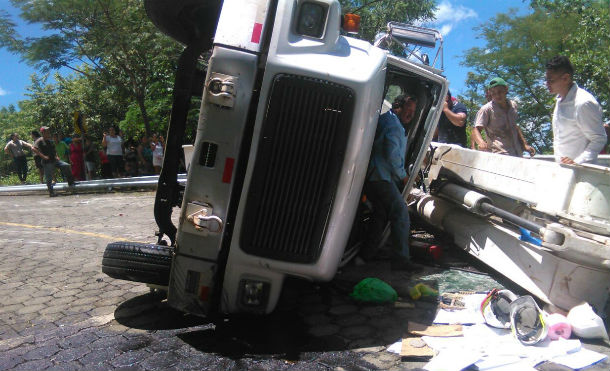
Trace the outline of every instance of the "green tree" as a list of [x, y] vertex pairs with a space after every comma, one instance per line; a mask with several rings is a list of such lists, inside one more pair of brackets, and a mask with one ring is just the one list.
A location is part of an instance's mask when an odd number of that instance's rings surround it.
[[388, 22], [393, 21], [407, 23], [412, 23], [415, 21], [424, 21], [434, 19], [435, 0], [339, 0], [344, 13], [354, 13], [361, 16], [360, 37], [365, 40], [372, 42], [377, 34], [379, 32], [384, 30]]
[[49, 33], [43, 36], [31, 38], [22, 38], [15, 31], [14, 25], [8, 18], [6, 13], [0, 15], [0, 45], [20, 55], [27, 61], [44, 71], [62, 68], [68, 68], [91, 80], [98, 80], [99, 84], [114, 92], [120, 97], [128, 97], [134, 102], [140, 111], [146, 133], [151, 133], [150, 121], [146, 101], [149, 96], [149, 86], [156, 81], [167, 77], [167, 61], [176, 61], [181, 49], [180, 45], [160, 33], [146, 17], [143, 7], [143, 2], [138, 0], [106, 0], [102, 1], [86, 0], [11, 0], [11, 4], [22, 10], [21, 17], [30, 23], [39, 23]]
[[608, 63], [610, 56], [608, 17], [608, 7], [601, 6], [597, 1], [559, 0], [555, 1], [532, 1], [532, 13], [518, 18], [514, 10], [501, 14], [478, 27], [479, 36], [486, 41], [485, 46], [469, 49], [465, 54], [462, 64], [473, 69], [468, 77], [465, 101], [469, 104], [474, 114], [484, 102], [483, 95], [485, 83], [495, 76], [503, 77], [509, 84], [509, 96], [517, 101], [519, 106], [519, 123], [526, 138], [539, 152], [550, 152], [552, 147], [551, 115], [554, 99], [547, 91], [544, 80], [544, 66], [547, 60], [558, 54], [567, 55], [574, 63], [577, 83], [596, 96], [608, 118], [608, 97], [610, 86]]

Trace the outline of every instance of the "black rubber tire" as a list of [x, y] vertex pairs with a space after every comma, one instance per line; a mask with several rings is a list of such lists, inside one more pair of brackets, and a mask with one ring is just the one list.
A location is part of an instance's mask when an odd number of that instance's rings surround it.
[[128, 242], [115, 242], [107, 245], [102, 262], [102, 272], [113, 278], [138, 282], [167, 286], [169, 282], [170, 270], [173, 252], [174, 248], [160, 245]]

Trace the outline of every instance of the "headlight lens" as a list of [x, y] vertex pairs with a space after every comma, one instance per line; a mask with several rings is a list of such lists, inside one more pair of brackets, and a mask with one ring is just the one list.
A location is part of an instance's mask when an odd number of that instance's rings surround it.
[[240, 283], [240, 290], [239, 295], [241, 304], [244, 309], [255, 310], [264, 310], [269, 298], [270, 287], [269, 283], [261, 281], [249, 279], [242, 279]]
[[300, 7], [297, 23], [296, 32], [302, 35], [318, 38], [322, 38], [326, 22], [327, 14], [327, 7], [323, 4], [312, 2], [304, 2]]

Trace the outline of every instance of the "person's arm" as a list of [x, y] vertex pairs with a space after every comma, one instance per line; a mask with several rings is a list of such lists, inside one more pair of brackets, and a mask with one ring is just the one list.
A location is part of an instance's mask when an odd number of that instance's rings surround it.
[[466, 113], [462, 112], [460, 112], [454, 113], [449, 107], [448, 103], [446, 101], [443, 108], [443, 112], [451, 123], [455, 126], [459, 127], [463, 127], [465, 125], [466, 121]]
[[483, 138], [481, 132], [484, 128], [485, 124], [488, 120], [488, 114], [483, 105], [476, 115], [474, 126], [471, 135], [477, 146], [479, 150], [484, 151], [488, 151], [489, 149], [487, 143]]
[[9, 148], [9, 146], [11, 142], [10, 140], [9, 143], [8, 141], [4, 148], [4, 152], [8, 155], [12, 157], [12, 153]]
[[32, 146], [32, 148], [33, 152], [37, 155], [42, 159], [45, 160], [49, 160], [49, 157], [41, 152], [36, 146]]
[[602, 114], [601, 107], [594, 102], [586, 102], [585, 104], [577, 108], [576, 116], [578, 124], [583, 136], [588, 140], [588, 142], [583, 152], [574, 159], [573, 160], [575, 163], [580, 164], [595, 161], [607, 142], [607, 136], [602, 121]]
[[107, 147], [107, 143], [106, 136], [107, 138], [107, 133], [103, 133], [102, 145], [105, 149]]
[[405, 153], [402, 152], [406, 148], [402, 148], [399, 137], [405, 134], [397, 127], [391, 127], [385, 132], [384, 151], [384, 156], [391, 167], [393, 172], [399, 179], [404, 180], [407, 175], [404, 166], [404, 159]]
[[32, 151], [32, 145], [29, 143], [25, 141], [21, 140], [21, 144], [23, 147], [28, 148], [28, 150]]
[[536, 150], [526, 142], [526, 141], [519, 126], [516, 126], [517, 131], [519, 139], [522, 144], [523, 147], [530, 155], [532, 157], [536, 154]]
[[481, 127], [477, 127], [475, 126], [472, 131], [471, 133], [475, 142], [478, 147], [479, 151], [488, 151], [489, 149], [487, 144], [485, 140], [484, 140], [480, 131], [480, 130], [484, 129]]

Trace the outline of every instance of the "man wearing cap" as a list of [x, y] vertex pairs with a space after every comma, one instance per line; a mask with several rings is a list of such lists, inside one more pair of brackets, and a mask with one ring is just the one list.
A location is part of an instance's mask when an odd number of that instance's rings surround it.
[[[480, 109], [476, 116], [475, 126], [472, 134], [480, 150], [519, 157], [522, 157], [524, 151], [528, 151], [532, 157], [536, 152], [534, 148], [528, 145], [516, 123], [518, 115], [517, 110], [517, 106], [515, 102], [507, 99], [508, 85], [502, 78], [496, 77], [489, 82], [487, 86], [492, 99]], [[486, 141], [482, 137], [481, 130], [485, 130], [486, 136]]]
[[607, 136], [602, 121], [602, 109], [596, 99], [587, 91], [579, 87], [573, 80], [573, 68], [568, 58], [564, 56], [556, 56], [546, 63], [546, 84], [550, 93], [558, 95], [552, 118], [552, 122], [554, 141], [553, 145], [556, 161], [568, 164], [594, 163], [607, 142]]
[[462, 147], [466, 147], [466, 143], [467, 139], [466, 134], [466, 125], [467, 110], [464, 105], [452, 97], [450, 91], [448, 91], [446, 97], [443, 109], [438, 126], [438, 136], [437, 141], [441, 143], [456, 144]]
[[74, 179], [72, 176], [70, 166], [68, 163], [61, 161], [57, 155], [55, 148], [55, 145], [51, 139], [51, 133], [49, 127], [44, 126], [39, 129], [43, 136], [35, 141], [32, 150], [41, 157], [44, 172], [45, 182], [46, 182], [50, 197], [56, 196], [53, 187], [52, 179], [56, 167], [59, 167], [65, 180], [71, 188], [74, 186]]

